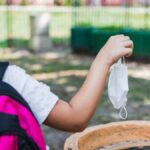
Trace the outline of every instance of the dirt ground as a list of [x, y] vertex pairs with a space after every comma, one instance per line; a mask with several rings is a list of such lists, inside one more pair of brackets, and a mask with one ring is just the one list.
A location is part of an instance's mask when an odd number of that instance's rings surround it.
[[[0, 50], [0, 60], [8, 60], [13, 63], [27, 70], [27, 72], [37, 79], [51, 86], [51, 90], [56, 94], [62, 99], [69, 101], [78, 90], [84, 81], [91, 64], [94, 59], [94, 56], [78, 55], [72, 54], [69, 48], [57, 48], [50, 52], [41, 53], [33, 54], [28, 51], [23, 49], [18, 51], [19, 50]], [[150, 63], [143, 63], [139, 61], [130, 61], [126, 60], [128, 68], [129, 78], [129, 86], [130, 90], [128, 96], [127, 111], [128, 109], [128, 116], [127, 120], [150, 120], [150, 76]], [[107, 123], [111, 122], [120, 121], [120, 119], [118, 115], [118, 111], [113, 108], [108, 98], [107, 87], [107, 82], [106, 85], [103, 96], [95, 114], [90, 121], [89, 126]], [[51, 150], [62, 150], [65, 140], [71, 133], [64, 132], [51, 128], [47, 127], [43, 125], [42, 127], [43, 129], [46, 142], [51, 148]]]

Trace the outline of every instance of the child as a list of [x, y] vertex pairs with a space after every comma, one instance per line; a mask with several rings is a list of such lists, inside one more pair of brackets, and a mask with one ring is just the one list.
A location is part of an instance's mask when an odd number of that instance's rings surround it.
[[103, 92], [104, 87], [107, 76], [110, 66], [114, 63], [120, 58], [124, 56], [130, 56], [132, 53], [133, 43], [128, 36], [121, 35], [117, 35], [111, 37], [100, 51], [93, 62], [90, 69], [85, 81], [82, 86], [76, 94], [70, 101], [70, 104], [64, 101], [59, 99], [56, 95], [51, 92], [48, 86], [41, 83], [35, 80], [27, 74], [26, 75], [25, 71], [18, 67], [13, 65], [10, 65], [7, 70], [3, 79], [3, 81], [7, 82], [17, 90], [26, 100], [37, 119], [40, 124], [44, 123], [45, 124], [61, 130], [74, 132], [81, 131], [86, 127], [89, 121], [93, 115], [95, 111]]

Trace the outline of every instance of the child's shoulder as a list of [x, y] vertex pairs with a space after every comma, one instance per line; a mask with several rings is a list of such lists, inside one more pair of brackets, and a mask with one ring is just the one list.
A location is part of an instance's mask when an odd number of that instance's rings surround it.
[[10, 65], [8, 66], [3, 78], [3, 81], [7, 83], [17, 90], [19, 93], [22, 93], [24, 86], [27, 81], [28, 75], [27, 75], [25, 70], [18, 66], [14, 65]]
[[26, 71], [22, 68], [16, 65], [14, 65], [10, 64], [7, 69], [6, 72], [6, 73], [10, 72], [13, 73], [17, 72], [18, 73], [26, 73]]

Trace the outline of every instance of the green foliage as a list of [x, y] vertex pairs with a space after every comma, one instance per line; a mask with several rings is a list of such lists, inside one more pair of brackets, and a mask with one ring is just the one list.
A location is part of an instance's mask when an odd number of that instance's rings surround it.
[[28, 0], [22, 0], [20, 4], [21, 5], [23, 5], [24, 6], [29, 4]]
[[0, 0], [0, 5], [5, 5], [6, 4], [6, 0]]
[[72, 6], [72, 0], [65, 0], [65, 5], [68, 6]]

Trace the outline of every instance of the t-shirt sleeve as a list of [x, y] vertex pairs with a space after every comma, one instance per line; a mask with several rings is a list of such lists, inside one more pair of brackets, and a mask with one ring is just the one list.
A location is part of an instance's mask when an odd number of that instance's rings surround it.
[[36, 80], [29, 75], [22, 69], [19, 67], [14, 65], [10, 65], [6, 71], [6, 72], [4, 76], [3, 81], [7, 82], [9, 84], [17, 90], [23, 97], [26, 100], [34, 114], [40, 124], [41, 124], [44, 122], [48, 115], [54, 107], [58, 100], [59, 100], [58, 96], [51, 92], [50, 87], [43, 83]]

